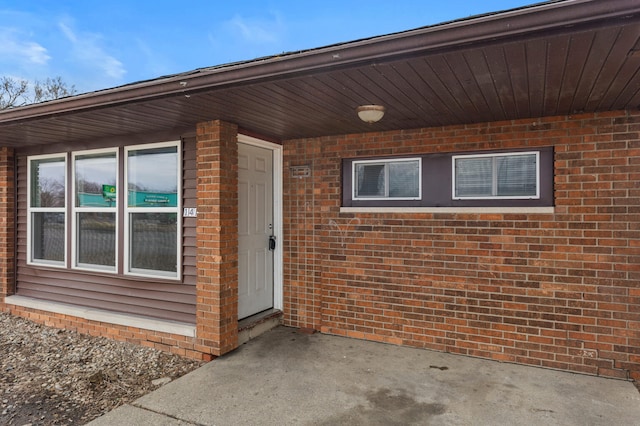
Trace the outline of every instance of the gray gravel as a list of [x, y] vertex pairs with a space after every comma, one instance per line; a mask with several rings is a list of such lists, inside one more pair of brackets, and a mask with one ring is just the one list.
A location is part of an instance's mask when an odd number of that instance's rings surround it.
[[56, 425], [83, 424], [123, 404], [130, 402], [170, 381], [199, 367], [202, 363], [153, 349], [103, 338], [83, 335], [77, 333], [50, 328], [0, 312], [0, 425]]

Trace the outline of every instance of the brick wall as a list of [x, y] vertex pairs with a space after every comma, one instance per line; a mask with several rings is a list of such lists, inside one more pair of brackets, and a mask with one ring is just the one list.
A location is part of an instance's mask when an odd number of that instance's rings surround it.
[[197, 227], [197, 292], [196, 333], [199, 342], [197, 350], [214, 355], [221, 355], [236, 348], [238, 344], [238, 236], [238, 169], [237, 126], [219, 121], [198, 123], [197, 130], [197, 207], [198, 212]]
[[210, 351], [203, 352], [199, 347], [199, 343], [196, 338], [175, 334], [155, 331], [97, 321], [89, 320], [64, 314], [60, 314], [13, 305], [0, 305], [4, 311], [16, 316], [22, 317], [47, 326], [76, 332], [88, 335], [106, 337], [114, 340], [127, 342], [156, 349], [194, 359], [207, 361], [211, 360]]
[[237, 174], [237, 126], [219, 121], [198, 123], [196, 134], [197, 223], [196, 284], [196, 337], [191, 337], [117, 325], [3, 303], [4, 297], [14, 293], [15, 236], [14, 231], [14, 164], [13, 151], [6, 149], [0, 150], [0, 220], [7, 225], [0, 229], [0, 309], [46, 325], [138, 344], [193, 358], [207, 360], [235, 349], [238, 343], [237, 305], [238, 301], [237, 240], [238, 225]]
[[[628, 111], [435, 128], [342, 136], [285, 142], [284, 210], [285, 226], [285, 323], [291, 326], [310, 327], [329, 333], [493, 359], [612, 377], [640, 379], [640, 113]], [[555, 213], [409, 213], [340, 213], [340, 158], [546, 146], [555, 146]], [[312, 177], [300, 179], [289, 174], [289, 166], [310, 165]]]

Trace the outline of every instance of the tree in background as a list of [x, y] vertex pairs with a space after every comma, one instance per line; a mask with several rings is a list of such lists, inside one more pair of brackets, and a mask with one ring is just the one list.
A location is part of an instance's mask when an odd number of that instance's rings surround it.
[[0, 78], [0, 110], [12, 108], [40, 102], [62, 98], [68, 96], [74, 95], [76, 91], [74, 84], [70, 86], [60, 77], [48, 78], [43, 81], [36, 81], [31, 83], [26, 80], [18, 79], [4, 76]]

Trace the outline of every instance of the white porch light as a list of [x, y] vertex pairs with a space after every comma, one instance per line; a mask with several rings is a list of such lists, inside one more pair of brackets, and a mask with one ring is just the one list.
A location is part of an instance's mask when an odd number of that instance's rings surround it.
[[367, 123], [374, 123], [380, 120], [384, 116], [385, 112], [385, 107], [380, 105], [360, 105], [356, 110], [358, 115], [361, 120]]

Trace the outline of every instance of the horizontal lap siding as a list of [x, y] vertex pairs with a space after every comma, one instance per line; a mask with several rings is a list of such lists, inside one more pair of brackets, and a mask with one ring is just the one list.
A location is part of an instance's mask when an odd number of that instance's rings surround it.
[[[183, 218], [182, 254], [183, 258], [183, 284], [190, 286], [195, 294], [196, 282], [196, 234], [197, 218], [192, 217], [188, 218]], [[183, 141], [183, 207], [195, 208], [197, 203], [196, 156], [196, 142], [194, 137]], [[195, 299], [193, 299], [193, 314], [195, 319]]]
[[[116, 312], [140, 315], [189, 323], [195, 323], [195, 302], [196, 298], [195, 277], [195, 218], [185, 218], [183, 222], [182, 236], [183, 244], [183, 282], [156, 281], [152, 279], [133, 278], [120, 275], [91, 273], [66, 269], [40, 267], [26, 264], [27, 226], [27, 161], [26, 156], [22, 155], [17, 158], [18, 199], [17, 230], [17, 295], [58, 302], [69, 303], [80, 306], [110, 310]], [[195, 138], [183, 140], [183, 203], [185, 207], [195, 206], [196, 201], [195, 186]]]
[[[330, 333], [521, 363], [621, 378], [640, 378], [640, 114], [634, 111], [559, 117], [291, 141], [285, 142], [285, 318], [288, 325], [311, 327]], [[543, 214], [416, 213], [341, 213], [341, 158], [531, 147], [555, 146], [555, 213]], [[310, 165], [313, 176], [300, 179], [288, 173], [291, 166]]]

